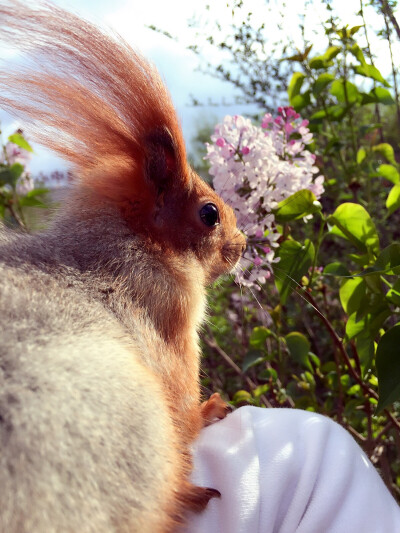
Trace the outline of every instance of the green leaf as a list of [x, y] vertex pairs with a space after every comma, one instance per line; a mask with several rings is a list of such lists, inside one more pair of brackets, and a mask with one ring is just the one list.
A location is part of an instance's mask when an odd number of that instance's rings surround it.
[[7, 139], [12, 143], [29, 152], [33, 152], [32, 148], [26, 140], [21, 134], [16, 133], [11, 135]]
[[268, 368], [258, 373], [258, 375], [260, 378], [270, 380], [271, 378], [274, 382], [275, 381], [278, 379], [278, 375], [276, 370], [272, 368]]
[[389, 91], [386, 89], [378, 87], [367, 93], [360, 93], [362, 97], [361, 101], [361, 105], [364, 105], [374, 103], [380, 103], [384, 105], [392, 105], [395, 103]]
[[361, 333], [366, 329], [367, 325], [367, 317], [358, 317], [357, 312], [353, 312], [348, 318], [346, 325], [346, 335], [349, 340], [353, 339], [356, 336]]
[[26, 193], [25, 197], [34, 197], [48, 194], [49, 193], [49, 189], [47, 188], [36, 188], [32, 190]]
[[351, 242], [362, 252], [377, 255], [379, 252], [379, 238], [374, 223], [366, 210], [360, 204], [344, 203], [339, 206], [332, 215], [328, 218], [328, 222], [331, 227], [330, 233], [337, 235]]
[[337, 56], [340, 52], [341, 48], [336, 46], [330, 46], [323, 55], [316, 56], [309, 61], [309, 67], [313, 69], [320, 69], [329, 67], [332, 63], [331, 62], [333, 58]]
[[380, 176], [381, 177], [395, 184], [399, 183], [399, 179], [400, 179], [399, 173], [396, 168], [392, 165], [388, 164], [383, 164], [378, 167], [377, 171]]
[[18, 201], [20, 206], [23, 207], [32, 207], [47, 208], [48, 206], [47, 204], [37, 198], [33, 197], [23, 196], [24, 197], [19, 197]]
[[252, 402], [252, 398], [251, 394], [247, 391], [243, 390], [239, 390], [234, 394], [233, 401], [235, 404], [243, 402]]
[[292, 102], [293, 98], [299, 94], [305, 78], [306, 77], [304, 73], [298, 72], [294, 72], [290, 81], [288, 89], [288, 95], [290, 104], [293, 105]]
[[323, 69], [327, 67], [327, 65], [323, 58], [323, 56], [316, 56], [309, 61], [309, 67], [312, 69], [318, 70], [319, 69]]
[[379, 386], [379, 399], [377, 409], [378, 413], [395, 401], [400, 399], [400, 354], [399, 350], [400, 342], [400, 325], [398, 324], [390, 329], [383, 335], [378, 344], [376, 355], [376, 363]]
[[373, 146], [372, 150], [381, 154], [392, 164], [395, 165], [397, 164], [395, 157], [394, 150], [392, 146], [390, 144], [386, 143], [383, 143]]
[[378, 103], [380, 103], [384, 105], [391, 105], [395, 104], [395, 103], [389, 91], [388, 90], [381, 87], [377, 87], [371, 91], [369, 92], [373, 94], [374, 94], [376, 98]]
[[9, 167], [5, 167], [4, 169], [0, 169], [0, 184], [5, 185], [3, 184], [8, 184], [14, 187], [17, 181], [24, 171], [24, 166], [19, 163], [15, 163]]
[[348, 269], [342, 263], [338, 262], [334, 262], [327, 265], [326, 265], [323, 271], [324, 276], [325, 275], [329, 275], [333, 276], [346, 277], [350, 276], [350, 273]]
[[315, 96], [319, 96], [324, 89], [335, 79], [333, 75], [329, 73], [322, 73], [317, 79], [313, 85], [312, 91], [314, 95]]
[[373, 339], [372, 339], [369, 330], [358, 335], [355, 340], [357, 352], [358, 353], [362, 369], [362, 373], [364, 377], [366, 372], [370, 370], [372, 362], [375, 352], [375, 344]]
[[242, 371], [245, 373], [250, 368], [262, 362], [266, 359], [263, 353], [259, 350], [250, 350], [246, 355], [244, 358], [242, 365]]
[[391, 312], [386, 302], [384, 300], [382, 303], [374, 308], [372, 312], [360, 316], [360, 312], [356, 311], [350, 315], [346, 324], [346, 334], [349, 340], [359, 335], [364, 339], [368, 338], [372, 341], [385, 321], [391, 314]]
[[387, 87], [390, 87], [390, 85], [383, 77], [380, 72], [375, 66], [366, 64], [362, 64], [364, 65], [356, 66], [354, 69], [355, 73], [368, 78], [373, 79], [381, 83]]
[[335, 46], [330, 46], [323, 55], [322, 58], [326, 61], [330, 61], [334, 58], [340, 53], [341, 49], [341, 47]]
[[368, 253], [362, 254], [357, 254], [349, 253], [348, 256], [351, 260], [361, 267], [363, 267], [369, 264], [369, 262], [370, 258]]
[[315, 354], [311, 352], [309, 354], [309, 358], [312, 362], [316, 368], [320, 368], [321, 366], [321, 362], [318, 356]]
[[[339, 80], [335, 80], [332, 84], [330, 91], [331, 94], [337, 98], [338, 102], [343, 103], [347, 103], [352, 104], [356, 102], [362, 98], [356, 86], [348, 81]], [[347, 93], [347, 100], [346, 97], [346, 91]]]
[[366, 292], [366, 285], [365, 281], [360, 278], [355, 278], [351, 279], [347, 279], [342, 282], [339, 292], [339, 295], [342, 306], [347, 315], [351, 315], [359, 310], [361, 306], [361, 303], [365, 300]]
[[400, 273], [400, 243], [392, 243], [383, 250], [378, 256], [374, 265], [366, 269], [356, 276], [362, 276], [374, 274], [399, 275]]
[[353, 386], [346, 390], [346, 394], [350, 395], [358, 395], [360, 391], [361, 388], [359, 384], [358, 384], [353, 385]]
[[349, 49], [350, 53], [358, 60], [361, 65], [365, 65], [366, 63], [364, 55], [361, 49], [358, 44], [354, 43]]
[[364, 160], [365, 159], [367, 154], [365, 149], [361, 147], [358, 151], [356, 156], [357, 164], [361, 164]]
[[279, 203], [274, 213], [275, 219], [280, 223], [284, 223], [293, 220], [299, 219], [321, 210], [321, 205], [317, 200], [314, 194], [309, 189], [302, 189], [304, 190], [298, 191]]
[[318, 111], [310, 117], [310, 121], [321, 120], [328, 117], [333, 121], [338, 121], [342, 119], [347, 112], [346, 108], [340, 105], [334, 105], [322, 110]]
[[291, 357], [296, 362], [303, 367], [313, 372], [313, 368], [310, 362], [309, 358], [309, 354], [311, 346], [308, 340], [302, 333], [298, 332], [292, 332], [285, 336], [285, 340]]
[[250, 336], [249, 342], [250, 346], [254, 349], [265, 349], [265, 343], [267, 338], [274, 334], [268, 328], [261, 326], [254, 327]]
[[280, 257], [280, 261], [273, 266], [275, 277], [275, 283], [281, 296], [281, 304], [285, 303], [289, 295], [296, 286], [307, 272], [313, 261], [315, 252], [314, 247], [311, 241], [307, 240], [303, 245], [296, 241], [292, 240], [286, 240], [281, 244], [277, 255]]
[[270, 388], [269, 384], [264, 384], [258, 386], [252, 390], [252, 394], [255, 399], [257, 399], [262, 395], [268, 392], [269, 388]]
[[360, 30], [363, 26], [364, 25], [357, 25], [353, 27], [349, 30], [349, 35], [352, 36]]
[[308, 91], [302, 94], [299, 94], [292, 98], [291, 103], [292, 107], [298, 112], [302, 110], [304, 107], [308, 106], [311, 102], [310, 96], [310, 92]]
[[386, 207], [388, 210], [389, 215], [390, 215], [400, 207], [400, 184], [396, 184], [390, 191], [386, 201]]

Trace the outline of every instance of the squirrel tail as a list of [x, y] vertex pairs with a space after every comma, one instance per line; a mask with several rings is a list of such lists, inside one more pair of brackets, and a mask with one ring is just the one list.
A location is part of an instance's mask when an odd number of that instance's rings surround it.
[[187, 172], [184, 144], [180, 126], [169, 94], [155, 68], [118, 36], [96, 26], [52, 4], [43, 1], [36, 5], [24, 4], [18, 0], [4, 0], [0, 6], [0, 41], [23, 52], [30, 62], [25, 59], [13, 70], [2, 68], [0, 74], [0, 107], [15, 114], [28, 125], [27, 129], [39, 143], [43, 144], [71, 163], [81, 178], [89, 182], [94, 175], [97, 190], [103, 195], [116, 199], [127, 196], [127, 174], [133, 177], [130, 187], [134, 187], [134, 176], [142, 171], [146, 140], [163, 130], [173, 142], [174, 155], [181, 167], [179, 174], [183, 179]]

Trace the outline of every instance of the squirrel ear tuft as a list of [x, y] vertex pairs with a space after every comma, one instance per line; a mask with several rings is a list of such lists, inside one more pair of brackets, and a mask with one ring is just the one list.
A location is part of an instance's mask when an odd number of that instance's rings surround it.
[[182, 159], [180, 151], [172, 135], [166, 126], [153, 131], [146, 139], [146, 149], [145, 178], [156, 187], [157, 192], [160, 193], [179, 184], [187, 180], [186, 173], [186, 161]]

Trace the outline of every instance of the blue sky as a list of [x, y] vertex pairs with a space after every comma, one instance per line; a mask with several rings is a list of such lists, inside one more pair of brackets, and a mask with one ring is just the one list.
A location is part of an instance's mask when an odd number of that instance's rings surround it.
[[[209, 2], [202, 0], [57, 0], [57, 3], [78, 13], [94, 22], [113, 27], [119, 33], [133, 46], [139, 49], [156, 64], [163, 76], [170, 90], [181, 120], [185, 137], [189, 144], [198, 124], [203, 124], [204, 120], [217, 121], [227, 114], [244, 113], [247, 109], [243, 106], [227, 106], [194, 108], [190, 106], [190, 93], [205, 103], [210, 98], [215, 101], [221, 101], [223, 97], [228, 101], [234, 101], [234, 90], [227, 84], [196, 71], [200, 60], [185, 47], [194, 42], [194, 30], [188, 27], [188, 19], [194, 16], [204, 21], [207, 17], [218, 22], [227, 29], [232, 20], [231, 10], [226, 8], [227, 0], [213, 0], [211, 10], [207, 12], [204, 7]], [[251, 6], [257, 20], [265, 20], [271, 40], [278, 36], [277, 25], [284, 20], [284, 32], [300, 44], [301, 40], [298, 28], [298, 14], [302, 11], [305, 0], [287, 0], [285, 9], [279, 0], [270, 0], [269, 5], [273, 10], [266, 10], [267, 0], [248, 0], [247, 5]], [[316, 43], [314, 47], [317, 54], [319, 42], [322, 50], [327, 44], [322, 35], [320, 22], [325, 15], [320, 2], [314, 2], [314, 7], [306, 12], [306, 31], [311, 41]], [[360, 24], [360, 20], [352, 15], [359, 9], [359, 0], [335, 0], [334, 4], [339, 14], [350, 25]], [[57, 168], [60, 164], [53, 156], [39, 147], [35, 147], [36, 156], [32, 162], [32, 172]], [[374, 49], [379, 57], [379, 65], [384, 74], [389, 74], [390, 68], [386, 47], [377, 40], [370, 31]], [[7, 134], [18, 124], [0, 112], [3, 131]], [[172, 40], [147, 28], [151, 23], [177, 36], [177, 40]], [[206, 48], [204, 52], [208, 60], [220, 62], [221, 58], [211, 49]], [[376, 16], [372, 10], [365, 9], [372, 28], [376, 21]], [[278, 13], [283, 9], [283, 19]]]

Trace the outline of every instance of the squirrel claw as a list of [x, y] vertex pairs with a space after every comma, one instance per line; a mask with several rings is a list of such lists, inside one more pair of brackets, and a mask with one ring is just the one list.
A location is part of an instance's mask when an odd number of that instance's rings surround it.
[[194, 486], [192, 485], [185, 495], [187, 506], [191, 511], [197, 513], [203, 511], [207, 506], [210, 500], [214, 498], [221, 498], [221, 493], [216, 489], [205, 487]]
[[224, 401], [221, 397], [219, 393], [213, 393], [209, 399], [201, 404], [201, 410], [204, 426], [207, 426], [218, 420], [225, 418], [232, 410], [232, 407]]

